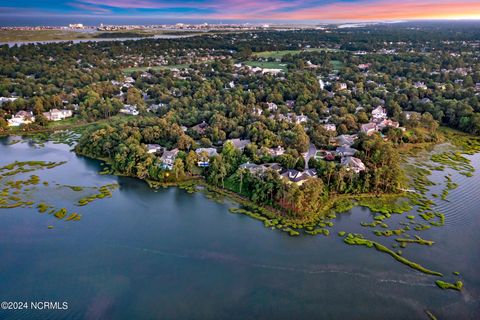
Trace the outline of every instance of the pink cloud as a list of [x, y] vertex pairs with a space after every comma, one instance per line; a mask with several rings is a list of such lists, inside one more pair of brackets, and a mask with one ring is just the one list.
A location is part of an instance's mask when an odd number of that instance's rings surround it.
[[213, 0], [201, 3], [192, 1], [170, 0], [141, 0], [137, 1], [131, 0], [77, 0], [83, 5], [85, 10], [108, 10], [105, 8], [132, 9], [173, 9], [177, 8], [202, 9], [208, 9], [213, 12], [208, 14], [202, 13], [189, 14], [181, 13], [169, 13], [170, 17], [216, 19], [229, 20], [315, 20], [319, 21], [330, 20], [358, 20], [362, 21], [371, 20], [422, 19], [434, 19], [472, 17], [480, 18], [480, 0], [405, 0], [401, 1], [393, 0], [359, 0], [355, 2], [336, 2], [328, 4], [318, 4], [318, 1], [310, 0], [294, 0], [290, 1], [270, 0]]

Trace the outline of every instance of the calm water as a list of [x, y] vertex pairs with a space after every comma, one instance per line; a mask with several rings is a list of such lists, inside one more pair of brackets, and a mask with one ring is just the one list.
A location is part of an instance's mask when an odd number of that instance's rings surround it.
[[[1, 319], [308, 319], [427, 319], [424, 310], [429, 309], [440, 319], [478, 319], [480, 315], [480, 234], [477, 227], [480, 223], [480, 174], [467, 179], [453, 172], [453, 180], [462, 184], [441, 207], [446, 216], [446, 226], [418, 233], [424, 238], [437, 241], [432, 247], [410, 246], [404, 250], [404, 256], [427, 267], [444, 273], [446, 282], [455, 280], [452, 271], [459, 271], [466, 286], [462, 292], [440, 290], [434, 283], [437, 277], [425, 275], [400, 264], [388, 255], [363, 247], [349, 247], [336, 235], [338, 231], [359, 232], [386, 244], [393, 239], [377, 238], [358, 223], [371, 221], [372, 214], [366, 209], [357, 208], [346, 214], [339, 215], [329, 237], [313, 236], [290, 237], [285, 233], [264, 228], [262, 223], [245, 216], [229, 213], [228, 208], [236, 205], [227, 201], [222, 204], [211, 201], [202, 193], [189, 194], [176, 188], [157, 191], [150, 190], [145, 183], [132, 179], [98, 175], [101, 167], [99, 162], [76, 156], [67, 146], [51, 144], [39, 149], [28, 143], [7, 144], [4, 138], [0, 143], [0, 166], [19, 160], [69, 161], [66, 165], [34, 173], [51, 183], [35, 196], [35, 200], [43, 199], [82, 214], [82, 220], [74, 222], [58, 221], [52, 216], [30, 208], [0, 209], [0, 301], [67, 301], [69, 308], [65, 311], [0, 311]], [[75, 207], [72, 193], [55, 187], [55, 183], [88, 186], [99, 186], [117, 181], [121, 187], [109, 198], [96, 201], [84, 207]], [[406, 221], [405, 215], [394, 215], [388, 222], [390, 226], [399, 221]], [[473, 157], [475, 167], [480, 170], [480, 159], [479, 155]], [[436, 173], [434, 178], [441, 182], [445, 173]]]

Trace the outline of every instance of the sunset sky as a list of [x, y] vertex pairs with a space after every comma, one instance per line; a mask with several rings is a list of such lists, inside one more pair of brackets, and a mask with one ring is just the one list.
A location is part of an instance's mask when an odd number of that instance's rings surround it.
[[65, 0], [0, 0], [0, 17], [4, 17], [9, 19], [35, 17], [52, 18], [56, 17], [89, 18], [118, 18], [127, 19], [152, 18], [176, 20], [180, 22], [189, 20], [220, 21], [226, 22], [230, 21], [261, 22], [277, 21], [294, 22], [367, 21], [429, 19], [480, 19], [480, 0]]

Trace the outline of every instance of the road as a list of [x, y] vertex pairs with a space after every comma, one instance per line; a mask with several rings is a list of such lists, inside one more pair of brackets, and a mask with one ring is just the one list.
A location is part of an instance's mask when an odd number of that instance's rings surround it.
[[310, 143], [308, 152], [306, 154], [304, 157], [305, 163], [305, 170], [309, 169], [308, 165], [308, 161], [313, 157], [315, 156], [316, 152], [317, 151], [315, 146], [313, 145], [315, 144]]

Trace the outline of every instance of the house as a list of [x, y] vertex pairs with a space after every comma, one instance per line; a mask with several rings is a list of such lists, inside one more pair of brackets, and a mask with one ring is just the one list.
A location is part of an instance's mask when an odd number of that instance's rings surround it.
[[203, 135], [204, 134], [206, 129], [208, 126], [208, 125], [205, 121], [201, 121], [203, 122], [192, 127], [191, 126], [191, 130], [196, 132], [201, 135]]
[[125, 77], [124, 82], [124, 83], [129, 84], [135, 83], [135, 81], [132, 77], [128, 76], [129, 77]]
[[261, 116], [263, 112], [264, 111], [260, 108], [254, 107], [253, 110], [253, 114], [257, 116]]
[[362, 106], [358, 106], [357, 108], [356, 106], [355, 113], [361, 112], [359, 111], [364, 111], [364, 108]]
[[179, 151], [178, 149], [174, 149], [169, 151], [164, 151], [164, 152], [160, 159], [162, 166], [163, 169], [172, 170], [177, 155]]
[[321, 90], [324, 90], [325, 86], [325, 84], [323, 80], [322, 79], [318, 79], [319, 85]]
[[253, 164], [255, 163], [246, 162], [248, 163], [241, 164], [239, 167], [239, 169], [242, 169], [250, 171], [252, 174], [256, 174], [264, 170], [264, 169], [261, 165]]
[[421, 104], [425, 104], [433, 102], [428, 98], [422, 98], [420, 101]]
[[18, 112], [10, 119], [8, 119], [8, 126], [19, 126], [23, 124], [29, 124], [35, 121], [35, 117], [34, 117], [32, 112], [28, 112], [23, 110]]
[[358, 67], [358, 69], [362, 70], [369, 69], [371, 67], [371, 63], [367, 63], [365, 64], [360, 64], [356, 67]]
[[265, 68], [263, 69], [262, 70], [262, 74], [269, 74], [276, 75], [283, 72], [283, 70], [282, 69], [274, 68]]
[[72, 110], [62, 109], [63, 110], [54, 109], [49, 110], [51, 111], [45, 112], [42, 114], [50, 121], [59, 121], [69, 117], [72, 117], [73, 115]]
[[415, 82], [414, 85], [415, 88], [420, 89], [426, 90], [428, 89], [424, 82]]
[[343, 157], [341, 160], [341, 165], [347, 167], [347, 170], [351, 170], [355, 172], [356, 173], [367, 170], [363, 162], [359, 159], [351, 156], [346, 156], [348, 157]]
[[270, 111], [276, 111], [278, 108], [277, 104], [271, 102], [267, 102], [267, 109]]
[[199, 148], [194, 151], [200, 156], [204, 155], [210, 158], [218, 154], [217, 149], [215, 148]]
[[250, 173], [258, 175], [258, 174], [262, 174], [269, 170], [273, 170], [279, 173], [284, 169], [277, 163], [270, 163], [258, 165], [253, 163], [247, 162], [248, 163], [241, 164], [238, 169], [242, 169], [250, 171]]
[[358, 151], [355, 149], [350, 147], [350, 146], [347, 145], [336, 148], [336, 152], [337, 154], [342, 157], [353, 156]]
[[136, 106], [128, 105], [124, 105], [122, 109], [119, 110], [119, 112], [127, 115], [131, 115], [135, 116], [139, 114], [139, 113]]
[[154, 112], [152, 113], [159, 111], [157, 110], [163, 107], [167, 107], [167, 105], [162, 103], [158, 103], [160, 104], [151, 104], [147, 109], [148, 112]]
[[198, 160], [197, 165], [200, 167], [209, 167], [210, 159], [212, 157], [218, 154], [216, 149], [214, 148], [199, 148], [195, 150], [198, 156]]
[[345, 83], [340, 83], [339, 85], [339, 89], [337, 90], [346, 90], [347, 88], [347, 84]]
[[373, 110], [372, 111], [372, 117], [374, 121], [380, 121], [387, 118], [387, 113], [384, 107], [379, 106]]
[[389, 119], [385, 119], [387, 120], [384, 120], [378, 124], [377, 125], [377, 130], [381, 131], [382, 130], [387, 127], [399, 128], [399, 123], [395, 121]]
[[243, 151], [246, 146], [251, 143], [251, 141], [247, 139], [230, 139], [232, 140], [227, 140], [230, 141], [234, 146], [234, 147], [238, 149]]
[[476, 87], [475, 85], [476, 91], [480, 91], [480, 83], [476, 83]]
[[353, 145], [354, 141], [357, 137], [356, 135], [341, 135], [337, 137], [336, 136], [335, 141], [338, 146], [345, 146], [345, 145], [349, 146]]
[[[286, 100], [286, 104], [289, 109], [290, 107], [290, 109], [294, 107], [296, 102], [295, 100]], [[479, 86], [480, 84], [480, 83], [478, 84]]]
[[300, 124], [308, 121], [308, 117], [302, 114], [301, 115], [297, 115], [293, 113], [288, 113], [287, 116], [288, 121], [293, 122], [297, 124]]
[[403, 114], [405, 115], [405, 119], [408, 120], [413, 119], [411, 118], [416, 118], [420, 119], [421, 115], [419, 112], [409, 111], [404, 111]]
[[335, 124], [331, 124], [330, 123], [322, 125], [325, 130], [328, 131], [336, 131], [336, 126]]
[[162, 149], [162, 147], [160, 145], [156, 144], [147, 144], [147, 152], [153, 154], [161, 151]]
[[361, 126], [361, 132], [363, 132], [367, 134], [368, 135], [370, 135], [377, 131], [377, 125], [375, 123], [369, 122], [371, 123], [363, 124]]
[[277, 163], [267, 163], [262, 165], [265, 171], [268, 170], [272, 170], [277, 172], [280, 173], [283, 169], [281, 165]]
[[0, 97], [0, 105], [1, 105], [6, 102], [12, 102], [18, 99], [17, 97]]
[[268, 152], [271, 156], [276, 157], [282, 155], [285, 153], [285, 149], [281, 146], [277, 146], [279, 147], [273, 148], [268, 149]]
[[298, 185], [301, 185], [310, 178], [317, 177], [317, 173], [315, 169], [311, 169], [304, 171], [298, 171], [293, 169], [289, 169], [280, 175], [282, 179], [284, 179], [289, 183], [294, 183]]

